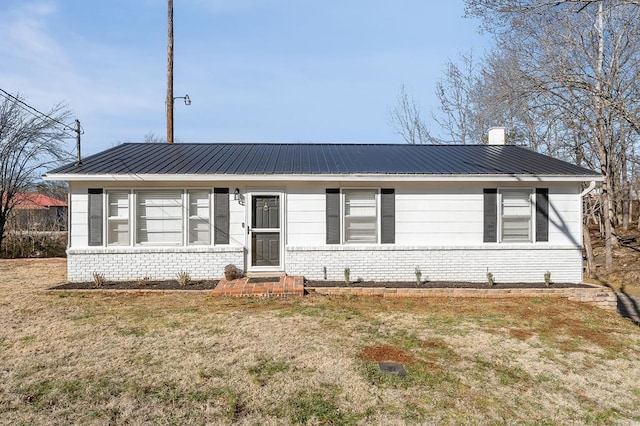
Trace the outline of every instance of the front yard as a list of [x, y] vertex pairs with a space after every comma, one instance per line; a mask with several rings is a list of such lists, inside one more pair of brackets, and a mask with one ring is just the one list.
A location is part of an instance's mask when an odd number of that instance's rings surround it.
[[[608, 311], [564, 300], [544, 299], [477, 300], [467, 299], [392, 299], [312, 296], [281, 299], [231, 299], [191, 293], [149, 293], [53, 292], [45, 289], [64, 281], [65, 260], [0, 261], [0, 423], [165, 424], [283, 424], [294, 423], [361, 424], [428, 423], [623, 424], [640, 423], [640, 328]], [[401, 361], [408, 373], [403, 377], [380, 373], [375, 360]]]

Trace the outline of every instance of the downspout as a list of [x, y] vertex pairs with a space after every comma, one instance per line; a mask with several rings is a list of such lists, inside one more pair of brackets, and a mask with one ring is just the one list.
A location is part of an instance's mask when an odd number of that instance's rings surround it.
[[588, 219], [585, 220], [584, 215], [583, 208], [584, 204], [583, 201], [583, 197], [590, 193], [594, 189], [596, 185], [596, 181], [591, 181], [588, 187], [583, 190], [580, 194], [580, 204], [581, 218], [580, 222], [582, 230], [584, 248], [586, 253], [587, 265], [586, 271], [589, 278], [595, 278], [596, 274], [595, 259], [591, 242], [590, 235], [588, 228]]
[[584, 197], [586, 195], [594, 189], [596, 185], [596, 183], [595, 181], [591, 181], [588, 187], [583, 190], [580, 194], [580, 198]]

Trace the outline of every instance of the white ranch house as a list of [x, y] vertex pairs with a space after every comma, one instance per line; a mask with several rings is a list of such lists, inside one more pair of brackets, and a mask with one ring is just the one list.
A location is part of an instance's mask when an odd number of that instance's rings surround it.
[[582, 184], [601, 179], [595, 172], [515, 146], [503, 145], [468, 145], [464, 146], [321, 144], [123, 144], [84, 159], [81, 164], [70, 164], [47, 173], [46, 179], [70, 182], [69, 213], [68, 281], [90, 281], [95, 271], [109, 280], [170, 279], [185, 270], [194, 279], [221, 278], [225, 264], [233, 263], [246, 272], [274, 272], [301, 275], [314, 280], [342, 280], [344, 268], [350, 268], [352, 279], [413, 281], [418, 267], [426, 280], [485, 282], [490, 271], [498, 282], [541, 282], [547, 270], [556, 282], [582, 282]]

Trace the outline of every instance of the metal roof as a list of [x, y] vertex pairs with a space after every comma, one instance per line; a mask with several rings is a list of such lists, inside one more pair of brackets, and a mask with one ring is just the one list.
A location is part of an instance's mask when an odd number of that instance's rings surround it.
[[400, 174], [438, 175], [531, 175], [596, 177], [599, 173], [519, 147], [508, 145], [416, 145], [394, 144], [267, 144], [217, 143], [209, 144], [187, 143], [126, 143], [85, 158], [80, 166], [72, 163], [50, 171], [47, 175], [122, 175], [145, 174], [262, 175]]

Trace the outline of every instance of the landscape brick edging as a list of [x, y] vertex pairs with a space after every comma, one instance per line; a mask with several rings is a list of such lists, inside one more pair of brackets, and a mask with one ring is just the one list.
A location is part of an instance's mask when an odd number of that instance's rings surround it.
[[571, 301], [576, 301], [589, 304], [603, 309], [612, 310], [617, 310], [617, 299], [615, 293], [609, 288], [597, 286], [587, 288], [560, 288], [492, 289], [435, 288], [423, 288], [417, 289], [358, 287], [320, 287], [306, 288], [310, 292], [325, 295], [348, 295], [394, 297], [413, 297], [420, 298], [425, 297], [482, 298], [500, 299], [505, 298], [541, 297], [560, 298], [565, 298]]

